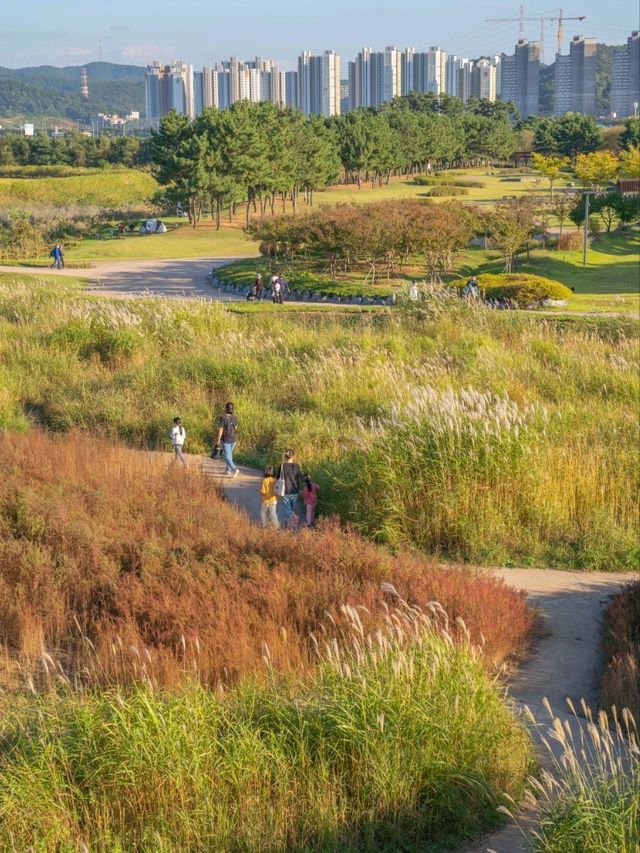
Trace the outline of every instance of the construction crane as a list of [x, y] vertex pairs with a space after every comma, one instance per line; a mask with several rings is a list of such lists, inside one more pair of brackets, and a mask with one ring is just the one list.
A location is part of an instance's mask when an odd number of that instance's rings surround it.
[[544, 24], [547, 22], [557, 22], [558, 26], [557, 31], [557, 53], [561, 55], [564, 36], [564, 21], [581, 21], [586, 19], [587, 16], [565, 17], [562, 9], [559, 10], [558, 16], [534, 16], [526, 17], [524, 14], [524, 6], [520, 5], [520, 15], [516, 18], [485, 19], [485, 22], [519, 22], [519, 39], [524, 40], [524, 25], [525, 21], [539, 21], [541, 26], [540, 45], [541, 54], [543, 57], [544, 51]]

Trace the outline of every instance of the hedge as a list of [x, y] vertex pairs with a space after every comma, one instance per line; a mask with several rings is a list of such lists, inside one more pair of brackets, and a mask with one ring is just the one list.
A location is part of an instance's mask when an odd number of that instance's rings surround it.
[[466, 188], [460, 187], [453, 185], [444, 185], [440, 186], [436, 186], [429, 190], [428, 195], [433, 197], [450, 196], [460, 196], [469, 194], [469, 190]]

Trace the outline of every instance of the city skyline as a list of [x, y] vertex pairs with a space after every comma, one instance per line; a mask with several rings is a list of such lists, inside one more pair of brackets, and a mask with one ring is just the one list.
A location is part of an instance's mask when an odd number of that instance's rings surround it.
[[[181, 0], [179, 16], [174, 3], [158, 0], [150, 7], [133, 6], [124, 0], [112, 0], [108, 7], [92, 7], [89, 14], [81, 0], [64, 0], [56, 4], [54, 17], [44, 0], [25, 0], [6, 9], [0, 40], [0, 65], [11, 67], [48, 64], [66, 66], [101, 60], [144, 65], [161, 55], [171, 59], [187, 56], [195, 66], [211, 64], [218, 56], [241, 55], [269, 55], [283, 70], [296, 70], [296, 58], [303, 49], [317, 56], [329, 48], [341, 56], [355, 56], [363, 45], [389, 45], [440, 44], [450, 54], [469, 56], [491, 55], [512, 50], [518, 35], [518, 22], [485, 23], [485, 17], [517, 17], [519, 5], [489, 0], [481, 9], [466, 0], [460, 0], [455, 5], [439, 3], [428, 6], [402, 0], [390, 4], [352, 0], [349, 4], [332, 0], [321, 3], [310, 0], [276, 0], [268, 6], [253, 0], [235, 0], [231, 3], [214, 0]], [[571, 36], [579, 35], [609, 44], [621, 44], [630, 30], [637, 28], [637, 7], [633, 0], [613, 0], [604, 8], [594, 0], [579, 0], [563, 11], [566, 16], [585, 15], [587, 20], [565, 25], [564, 53], [568, 52]], [[555, 54], [555, 27], [546, 24], [544, 62], [552, 62]], [[539, 41], [541, 24], [531, 21], [525, 23], [525, 39]], [[543, 14], [525, 6], [526, 17]]]

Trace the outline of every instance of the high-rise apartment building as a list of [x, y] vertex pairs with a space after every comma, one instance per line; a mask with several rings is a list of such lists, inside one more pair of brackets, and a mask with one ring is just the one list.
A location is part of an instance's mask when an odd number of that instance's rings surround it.
[[501, 79], [500, 96], [502, 100], [514, 102], [522, 118], [526, 118], [531, 115], [537, 115], [539, 111], [540, 43], [523, 40], [518, 41], [513, 55], [501, 54]]
[[170, 65], [162, 65], [157, 61], [147, 66], [145, 77], [145, 110], [146, 118], [156, 120], [161, 118], [173, 109], [192, 118], [195, 116], [194, 81], [193, 66], [179, 61], [175, 61]]
[[297, 104], [300, 110], [306, 115], [320, 115], [327, 117], [340, 114], [340, 57], [334, 51], [326, 51], [321, 55], [313, 55], [306, 50], [298, 57], [297, 86]]
[[495, 101], [497, 96], [497, 67], [496, 62], [488, 59], [480, 59], [475, 63], [474, 76], [472, 82], [472, 96], [476, 97], [482, 100]]
[[568, 112], [578, 112], [588, 115], [595, 115], [595, 88], [597, 40], [593, 38], [586, 39], [575, 35], [570, 44], [570, 52], [568, 56], [557, 55], [554, 68], [555, 91], [554, 96], [554, 112], [557, 116]]
[[298, 106], [297, 95], [298, 82], [297, 84], [298, 76], [297, 71], [285, 71], [285, 105], [288, 107], [295, 108]]
[[626, 44], [614, 47], [612, 71], [611, 98], [611, 111], [616, 117], [621, 118], [638, 115], [640, 108], [640, 31], [633, 31]]

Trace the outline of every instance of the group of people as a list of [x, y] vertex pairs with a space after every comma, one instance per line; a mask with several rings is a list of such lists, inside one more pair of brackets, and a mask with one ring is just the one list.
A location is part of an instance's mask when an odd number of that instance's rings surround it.
[[57, 243], [50, 251], [49, 255], [52, 259], [51, 268], [64, 269], [64, 255], [63, 244]]
[[[271, 295], [272, 303], [282, 304], [285, 298], [289, 296], [291, 292], [289, 284], [285, 277], [280, 274], [274, 274], [270, 277], [269, 288]], [[261, 301], [265, 293], [264, 279], [261, 273], [257, 273], [253, 284], [247, 295], [247, 301]]]
[[[280, 528], [280, 522], [277, 509], [279, 504], [284, 526], [289, 529], [296, 530], [300, 523], [300, 501], [304, 507], [306, 526], [311, 527], [315, 526], [315, 515], [320, 487], [311, 480], [310, 476], [303, 474], [292, 449], [287, 449], [284, 453], [283, 460], [276, 471], [273, 466], [267, 466], [263, 473], [263, 477], [259, 490], [261, 505], [260, 513], [262, 526]], [[232, 402], [226, 402], [224, 411], [218, 420], [216, 436], [211, 453], [212, 458], [223, 458], [226, 464], [226, 476], [233, 478], [238, 477], [239, 471], [232, 457], [237, 443], [238, 419]], [[175, 461], [187, 465], [183, 450], [186, 440], [186, 433], [180, 417], [175, 417], [169, 434], [174, 452]]]
[[[474, 273], [466, 283], [463, 292], [465, 298], [471, 301], [477, 301], [479, 298], [479, 284], [476, 276]], [[409, 288], [408, 296], [410, 301], [417, 301], [419, 298], [419, 294], [418, 283], [416, 279], [413, 279]]]

